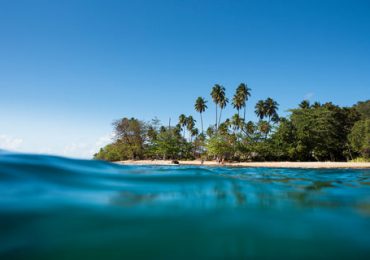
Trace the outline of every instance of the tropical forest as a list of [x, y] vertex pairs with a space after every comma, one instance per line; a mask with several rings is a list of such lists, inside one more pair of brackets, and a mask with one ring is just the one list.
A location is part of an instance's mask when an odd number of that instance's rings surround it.
[[[112, 143], [107, 145], [94, 155], [95, 159], [111, 161], [151, 159], [156, 160], [168, 159], [177, 160], [223, 160], [240, 162], [245, 161], [370, 161], [370, 100], [361, 101], [350, 107], [341, 107], [330, 102], [324, 103], [315, 102], [311, 104], [308, 100], [304, 100], [294, 108], [290, 109], [286, 117], [279, 116], [279, 102], [269, 97], [264, 100], [259, 100], [254, 106], [258, 120], [254, 122], [246, 119], [246, 106], [251, 95], [251, 90], [245, 83], [241, 83], [236, 89], [231, 99], [227, 97], [225, 87], [216, 83], [210, 91], [210, 101], [215, 103], [215, 111], [210, 112], [207, 105], [209, 101], [202, 97], [196, 98], [194, 104], [194, 115], [179, 114], [176, 124], [163, 124], [156, 118], [148, 122], [135, 118], [125, 117], [113, 122], [114, 132], [114, 139]], [[203, 124], [203, 113], [214, 113], [214, 123], [206, 128]], [[223, 118], [222, 113], [228, 105], [235, 109], [235, 114], [230, 118]]]

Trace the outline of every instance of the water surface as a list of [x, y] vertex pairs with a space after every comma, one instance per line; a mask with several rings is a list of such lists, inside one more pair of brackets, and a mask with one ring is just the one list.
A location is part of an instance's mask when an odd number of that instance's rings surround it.
[[4, 153], [0, 154], [0, 259], [107, 259], [158, 258], [162, 259], [253, 258], [270, 258], [370, 259], [370, 170], [321, 170], [176, 166], [123, 166], [96, 161], [72, 160], [58, 157]]

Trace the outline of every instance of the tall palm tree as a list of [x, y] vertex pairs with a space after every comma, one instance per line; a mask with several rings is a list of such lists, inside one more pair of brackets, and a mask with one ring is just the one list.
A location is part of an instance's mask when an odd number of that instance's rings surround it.
[[246, 102], [251, 95], [250, 91], [252, 90], [246, 86], [248, 85], [244, 83], [240, 83], [236, 91], [237, 95], [239, 95], [241, 100], [244, 101], [241, 103], [243, 108], [244, 108], [244, 112], [243, 119], [245, 122], [246, 110]]
[[243, 107], [244, 101], [244, 100], [241, 95], [237, 92], [238, 93], [234, 94], [232, 101], [232, 104], [235, 109], [237, 109], [238, 115], [239, 117], [240, 113], [240, 109]]
[[203, 122], [202, 113], [208, 108], [206, 104], [207, 102], [204, 98], [200, 97], [199, 96], [196, 100], [195, 105], [195, 110], [200, 113], [201, 121], [201, 125], [202, 135], [203, 133]]
[[196, 119], [195, 121], [192, 116], [188, 116], [186, 120], [186, 122], [187, 130], [189, 131], [190, 139], [191, 141], [191, 133], [195, 126]]
[[266, 109], [265, 102], [263, 100], [259, 100], [255, 106], [255, 112], [256, 114], [259, 118], [261, 121], [266, 115]]
[[226, 106], [229, 101], [227, 97], [226, 96], [225, 91], [225, 87], [221, 86], [221, 87], [218, 98], [218, 103], [220, 107], [220, 112], [218, 125], [220, 125], [221, 121], [222, 111]]
[[216, 83], [212, 89], [211, 94], [212, 99], [216, 106], [216, 118], [215, 123], [216, 131], [218, 128], [218, 105], [220, 101], [220, 97], [222, 92], [222, 86]]
[[183, 136], [185, 139], [185, 129], [187, 122], [187, 117], [183, 114], [182, 113], [179, 117], [179, 124], [183, 129]]
[[267, 98], [265, 101], [265, 107], [266, 115], [269, 119], [269, 123], [271, 120], [271, 118], [276, 116], [277, 114], [278, 106], [279, 104], [277, 102], [270, 98]]

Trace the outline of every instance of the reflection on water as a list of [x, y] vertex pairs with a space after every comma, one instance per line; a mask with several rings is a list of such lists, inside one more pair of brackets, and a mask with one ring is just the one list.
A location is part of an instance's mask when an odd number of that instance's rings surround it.
[[164, 259], [185, 258], [303, 258], [356, 258], [370, 259], [370, 170], [317, 170], [197, 167], [185, 166], [123, 166], [95, 161], [71, 160], [57, 157], [1, 153], [0, 158], [0, 258], [51, 259], [87, 259], [158, 258]]

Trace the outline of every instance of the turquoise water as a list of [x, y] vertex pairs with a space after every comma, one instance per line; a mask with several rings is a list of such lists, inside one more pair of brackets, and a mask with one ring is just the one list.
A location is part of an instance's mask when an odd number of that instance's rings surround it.
[[2, 152], [0, 156], [0, 259], [130, 259], [134, 258], [161, 259], [205, 259], [212, 258], [231, 259], [312, 258], [329, 259], [370, 259], [370, 170], [309, 170], [262, 168], [222, 168], [179, 166], [123, 166], [95, 161], [74, 160], [48, 156], [14, 154]]

